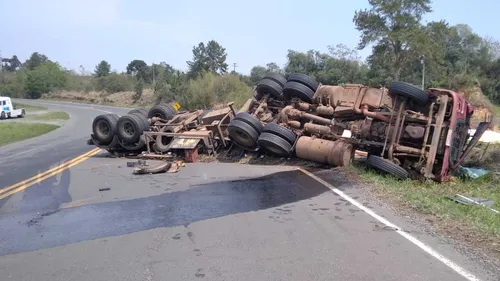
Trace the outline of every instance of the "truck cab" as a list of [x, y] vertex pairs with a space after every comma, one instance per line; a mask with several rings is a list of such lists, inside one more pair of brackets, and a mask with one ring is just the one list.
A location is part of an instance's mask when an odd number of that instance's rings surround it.
[[8, 118], [14, 118], [12, 117], [23, 118], [25, 115], [25, 110], [24, 108], [16, 109], [13, 104], [10, 97], [4, 97], [0, 96], [0, 120], [2, 120]]

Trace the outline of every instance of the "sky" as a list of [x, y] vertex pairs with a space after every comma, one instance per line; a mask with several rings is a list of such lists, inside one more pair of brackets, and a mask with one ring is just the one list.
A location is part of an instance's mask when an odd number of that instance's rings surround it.
[[[200, 42], [216, 40], [227, 50], [227, 62], [232, 70], [233, 62], [237, 64], [236, 71], [247, 75], [253, 66], [275, 62], [281, 67], [285, 66], [287, 50], [306, 51], [312, 49], [327, 52], [327, 46], [342, 43], [353, 49], [358, 44], [360, 33], [356, 30], [353, 21], [354, 11], [369, 8], [368, 0], [254, 0], [250, 1], [218, 0], [144, 0], [140, 1], [122, 0], [0, 0], [0, 11], [3, 21], [0, 25], [0, 57], [10, 57], [16, 54], [23, 63], [35, 51], [43, 54], [67, 68], [78, 70], [81, 64], [89, 73], [93, 71], [97, 62], [107, 60], [115, 71], [122, 72], [131, 60], [140, 59], [149, 64], [163, 61], [179, 69], [187, 70], [186, 61], [192, 60], [192, 48]], [[424, 22], [444, 19], [452, 25], [462, 23], [467, 24], [480, 36], [489, 36], [500, 40], [499, 17], [500, 1], [490, 0], [473, 1], [469, 0], [434, 0], [432, 6], [434, 11], [424, 16]], [[372, 51], [368, 48], [357, 52], [363, 59]]]

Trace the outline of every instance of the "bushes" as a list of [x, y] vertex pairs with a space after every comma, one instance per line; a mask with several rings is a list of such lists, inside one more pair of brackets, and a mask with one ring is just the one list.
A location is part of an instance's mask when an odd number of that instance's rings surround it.
[[185, 92], [180, 95], [179, 100], [182, 106], [189, 109], [201, 108], [208, 109], [220, 104], [224, 104], [230, 101], [234, 101], [237, 107], [241, 106], [249, 98], [251, 98], [252, 90], [249, 86], [236, 75], [228, 74], [222, 76], [211, 73], [206, 73], [194, 80], [189, 80]]
[[101, 91], [105, 91], [109, 93], [121, 92], [126, 91], [130, 91], [134, 90], [134, 82], [133, 78], [125, 75], [111, 74], [112, 75], [97, 78], [96, 83], [96, 90]]

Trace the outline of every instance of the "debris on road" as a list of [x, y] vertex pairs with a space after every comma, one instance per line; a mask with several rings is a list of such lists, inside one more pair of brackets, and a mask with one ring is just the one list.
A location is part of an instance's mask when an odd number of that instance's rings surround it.
[[131, 162], [127, 162], [127, 167], [145, 166], [149, 166], [148, 165], [145, 160], [137, 160], [139, 161]]
[[112, 188], [108, 187], [103, 187], [105, 188], [99, 188], [99, 191], [108, 191]]
[[490, 125], [491, 119], [480, 123], [470, 137], [470, 121], [475, 108], [459, 93], [447, 89], [435, 88], [424, 90], [404, 82], [395, 81], [388, 87], [372, 87], [359, 84], [323, 85], [305, 74], [293, 73], [287, 77], [273, 73], [265, 76], [258, 84], [251, 98], [236, 112], [231, 102], [219, 110], [179, 111], [180, 105], [176, 103], [160, 103], [147, 110], [135, 109], [123, 116], [112, 114], [99, 115], [94, 119], [91, 137], [93, 144], [114, 153], [130, 153], [145, 159], [157, 159], [172, 160], [182, 157], [187, 162], [197, 162], [201, 153], [217, 158], [222, 148], [226, 155], [234, 155], [233, 150], [239, 150], [238, 156], [253, 152], [276, 156], [287, 159], [295, 157], [335, 166], [347, 166], [356, 157], [365, 158], [368, 166], [401, 179], [414, 178], [426, 178], [439, 182], [451, 180], [451, 174], [456, 170]]
[[133, 174], [150, 174], [163, 173], [168, 171], [172, 164], [172, 162], [163, 162], [165, 163], [161, 163], [155, 166], [139, 166], [134, 169]]

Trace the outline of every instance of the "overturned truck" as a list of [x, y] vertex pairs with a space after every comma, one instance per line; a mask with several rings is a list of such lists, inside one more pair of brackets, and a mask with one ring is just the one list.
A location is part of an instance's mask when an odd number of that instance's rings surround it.
[[220, 148], [231, 148], [235, 146], [247, 151], [260, 151], [282, 157], [296, 157], [335, 166], [346, 166], [353, 160], [355, 151], [363, 151], [368, 155], [366, 161], [367, 165], [401, 179], [412, 178], [425, 178], [437, 181], [446, 181], [475, 145], [490, 124], [490, 120], [481, 121], [472, 139], [469, 134], [470, 122], [475, 108], [461, 95], [451, 90], [434, 88], [422, 90], [408, 83], [396, 81], [387, 88], [383, 87], [377, 88], [359, 84], [323, 85], [306, 75], [294, 72], [286, 77], [276, 73], [269, 73], [257, 84], [252, 97], [236, 112], [231, 102], [221, 110], [209, 110], [179, 111], [179, 104], [158, 104], [148, 110], [136, 109], [123, 116], [112, 114], [103, 114], [94, 119], [90, 143], [110, 151], [161, 156], [168, 153], [182, 151], [186, 157], [195, 157], [199, 149], [215, 156]]
[[[389, 88], [376, 88], [358, 84], [332, 85], [321, 85], [308, 76], [301, 74], [291, 74], [287, 79], [273, 74], [260, 81], [253, 99], [248, 101], [242, 110], [229, 125], [229, 138], [245, 150], [263, 149], [271, 153], [282, 156], [294, 154], [300, 158], [338, 166], [348, 165], [353, 159], [355, 150], [365, 151], [368, 155], [366, 161], [369, 166], [401, 179], [412, 178], [426, 178], [438, 181], [445, 181], [464, 159], [490, 124], [490, 119], [480, 123], [473, 138], [469, 136], [470, 121], [475, 109], [462, 95], [447, 89], [432, 88], [425, 91], [407, 83], [396, 81], [391, 84]], [[278, 107], [285, 104], [277, 113]]]

